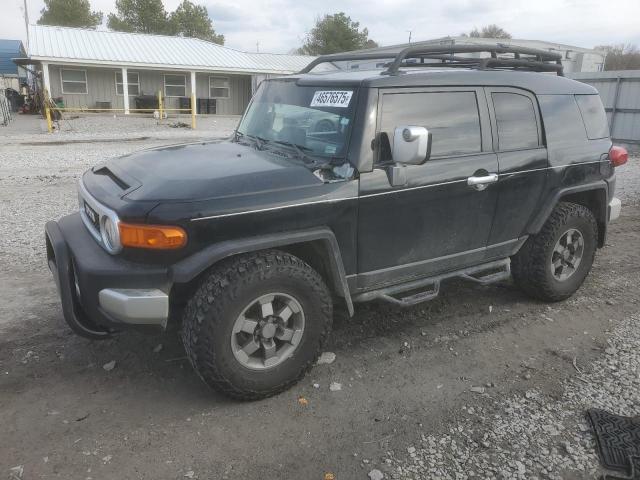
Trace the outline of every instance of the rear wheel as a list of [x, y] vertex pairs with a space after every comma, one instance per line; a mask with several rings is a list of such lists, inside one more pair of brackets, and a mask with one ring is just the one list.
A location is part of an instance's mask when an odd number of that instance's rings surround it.
[[539, 233], [530, 237], [519, 251], [512, 259], [512, 271], [514, 280], [518, 286], [530, 296], [547, 301], [559, 301], [570, 297], [583, 283], [591, 268], [597, 247], [598, 228], [596, 220], [590, 210], [583, 205], [562, 202], [555, 208]]
[[183, 320], [183, 341], [188, 357], [199, 376], [210, 386], [233, 398], [251, 400], [271, 396], [292, 386], [309, 370], [317, 358], [331, 326], [332, 314], [331, 296], [321, 276], [307, 264], [295, 256], [279, 251], [273, 250], [238, 256], [228, 260], [213, 269], [188, 303]]

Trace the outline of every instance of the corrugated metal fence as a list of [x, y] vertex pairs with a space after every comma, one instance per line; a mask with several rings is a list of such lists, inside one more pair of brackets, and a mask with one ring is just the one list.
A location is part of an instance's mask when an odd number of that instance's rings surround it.
[[586, 72], [566, 74], [571, 78], [591, 85], [599, 91], [608, 116], [612, 140], [622, 143], [632, 144], [640, 146], [640, 71], [636, 70], [623, 71]]
[[6, 126], [12, 119], [11, 107], [10, 103], [4, 94], [4, 91], [0, 90], [0, 126]]

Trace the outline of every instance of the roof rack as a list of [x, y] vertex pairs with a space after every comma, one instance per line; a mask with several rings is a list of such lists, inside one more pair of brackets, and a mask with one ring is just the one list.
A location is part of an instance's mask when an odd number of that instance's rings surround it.
[[[466, 68], [489, 69], [523, 70], [541, 72], [556, 72], [558, 76], [563, 76], [562, 55], [543, 50], [501, 44], [487, 45], [409, 46], [396, 53], [384, 52], [370, 53], [349, 53], [326, 55], [316, 58], [298, 73], [308, 73], [319, 64], [349, 61], [384, 59], [391, 59], [382, 75], [397, 75], [403, 72], [399, 68], [412, 67], [426, 68], [431, 67], [461, 67]], [[490, 57], [480, 58], [457, 56], [461, 53], [489, 53]], [[423, 62], [426, 60], [439, 60], [439, 62]], [[408, 62], [409, 59], [416, 59], [416, 62]], [[508, 58], [503, 55], [513, 55]]]

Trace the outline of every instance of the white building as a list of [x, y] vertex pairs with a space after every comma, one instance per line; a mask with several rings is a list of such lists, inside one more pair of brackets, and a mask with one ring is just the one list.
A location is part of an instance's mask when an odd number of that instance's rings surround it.
[[23, 59], [18, 63], [34, 65], [42, 74], [42, 82], [52, 98], [61, 98], [65, 107], [84, 108], [117, 108], [129, 111], [135, 109], [136, 97], [163, 95], [166, 108], [188, 108], [191, 95], [196, 95], [199, 113], [242, 114], [258, 81], [267, 76], [295, 73], [305, 66], [314, 58], [306, 56], [243, 52], [199, 39], [38, 25], [29, 25], [28, 59]]
[[[364, 52], [384, 52], [395, 53], [408, 46], [459, 45], [493, 45], [500, 44], [545, 50], [561, 54], [565, 73], [602, 71], [604, 67], [605, 53], [597, 50], [537, 40], [480, 38], [460, 36], [458, 37], [446, 37], [430, 40], [382, 47], [359, 51]], [[348, 62], [347, 69], [359, 69], [382, 68], [383, 61], [374, 62]]]

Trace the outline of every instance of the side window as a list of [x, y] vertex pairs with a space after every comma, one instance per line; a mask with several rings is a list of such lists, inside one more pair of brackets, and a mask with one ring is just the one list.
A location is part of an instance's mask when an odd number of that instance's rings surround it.
[[587, 141], [586, 132], [576, 100], [573, 95], [539, 95], [538, 98], [545, 127], [545, 134], [547, 142], [547, 146], [560, 145], [567, 145], [581, 143]]
[[609, 137], [609, 128], [605, 110], [599, 95], [576, 95], [575, 98], [581, 113], [589, 139], [599, 139]]
[[478, 107], [475, 92], [470, 91], [458, 92], [401, 93], [384, 94], [383, 99], [380, 130], [387, 133], [390, 143], [393, 148], [393, 134], [396, 127], [407, 125], [424, 126], [432, 135], [432, 148], [431, 153], [432, 157], [477, 153], [481, 151], [481, 134]]
[[535, 148], [539, 146], [538, 135], [538, 131], [535, 108], [530, 97], [521, 94], [501, 92], [495, 92], [491, 94], [496, 117], [499, 150], [509, 150]]

